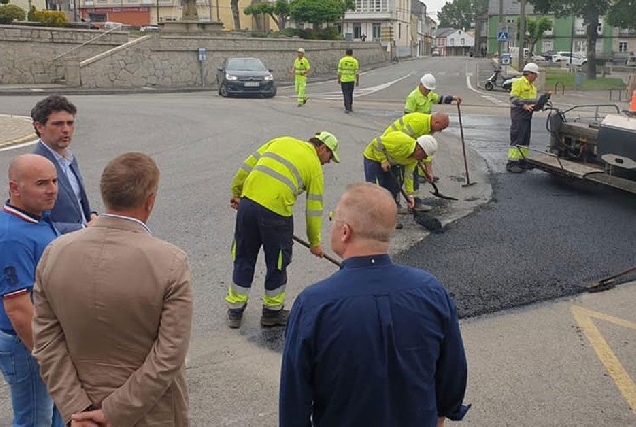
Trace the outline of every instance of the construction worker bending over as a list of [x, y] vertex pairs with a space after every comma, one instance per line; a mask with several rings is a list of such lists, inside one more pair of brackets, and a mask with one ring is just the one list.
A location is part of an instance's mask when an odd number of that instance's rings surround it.
[[305, 56], [305, 51], [302, 47], [297, 49], [297, 57], [294, 62], [294, 64], [290, 71], [295, 75], [295, 91], [297, 95], [298, 107], [305, 105], [308, 99], [306, 95], [306, 85], [307, 75], [311, 67], [309, 62]]
[[231, 186], [232, 196], [230, 202], [231, 207], [237, 210], [235, 234], [232, 248], [233, 258], [233, 279], [226, 298], [228, 305], [228, 327], [239, 328], [248, 300], [249, 291], [253, 280], [258, 253], [263, 246], [266, 268], [265, 291], [261, 321], [262, 326], [285, 326], [289, 310], [284, 310], [285, 288], [287, 281], [286, 269], [291, 261], [292, 253], [293, 221], [292, 212], [298, 196], [306, 191], [306, 214], [307, 234], [312, 254], [319, 257], [325, 256], [321, 244], [321, 231], [323, 208], [323, 187], [324, 183], [322, 166], [332, 161], [339, 163], [337, 139], [330, 132], [322, 132], [310, 138], [308, 142], [289, 137], [276, 138], [263, 145], [245, 161], [234, 177]]
[[[511, 107], [510, 108], [511, 123], [510, 132], [510, 146], [508, 152], [508, 162], [506, 166], [506, 170], [511, 173], [522, 173], [531, 167], [524, 159], [530, 153], [528, 149], [531, 135], [531, 123], [534, 107], [537, 101], [537, 90], [534, 83], [539, 73], [539, 66], [535, 63], [527, 63], [523, 69], [523, 76], [513, 82], [510, 94]], [[523, 148], [517, 148], [518, 145]]]
[[[430, 135], [420, 136], [417, 140], [402, 132], [392, 132], [384, 136], [376, 138], [366, 147], [363, 155], [364, 161], [365, 181], [377, 184], [388, 190], [396, 200], [402, 186], [391, 169], [392, 165], [400, 165], [405, 167], [404, 182], [404, 188], [408, 198], [408, 208], [412, 210], [415, 206], [414, 198], [413, 171], [419, 161], [430, 162], [437, 151], [438, 145], [437, 141]], [[402, 228], [402, 224], [398, 223], [396, 228]]]
[[416, 112], [430, 114], [432, 109], [432, 104], [449, 104], [454, 101], [459, 105], [461, 102], [461, 97], [450, 95], [440, 95], [432, 91], [436, 90], [436, 80], [432, 74], [425, 74], [421, 79], [419, 85], [407, 96], [404, 110], [405, 114]]

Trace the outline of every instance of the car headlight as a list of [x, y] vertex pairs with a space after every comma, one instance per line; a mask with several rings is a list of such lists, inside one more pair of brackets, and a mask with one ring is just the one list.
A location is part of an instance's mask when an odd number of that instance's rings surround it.
[[265, 81], [272, 81], [273, 79], [273, 75], [269, 74], [270, 75], [266, 75], [264, 78]]
[[234, 81], [238, 79], [238, 77], [233, 75], [232, 75], [226, 73], [225, 77], [226, 79], [227, 80]]

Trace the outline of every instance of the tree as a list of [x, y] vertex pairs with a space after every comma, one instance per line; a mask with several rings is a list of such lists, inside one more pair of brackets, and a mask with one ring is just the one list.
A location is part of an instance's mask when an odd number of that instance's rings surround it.
[[290, 6], [287, 0], [277, 0], [275, 4], [269, 3], [255, 3], [245, 8], [244, 13], [247, 15], [269, 15], [277, 26], [280, 32], [286, 28], [286, 23], [290, 14]]
[[[526, 36], [523, 43], [519, 44], [524, 47], [527, 43], [529, 50], [529, 56], [534, 55], [534, 49], [538, 40], [542, 38], [544, 32], [552, 29], [552, 22], [548, 17], [543, 16], [536, 19], [526, 18]], [[520, 19], [517, 19], [517, 40], [519, 40], [520, 26]]]
[[615, 2], [608, 15], [608, 23], [622, 29], [636, 29], [636, 2], [629, 0], [620, 0]]
[[290, 16], [295, 20], [299, 22], [305, 22], [314, 24], [314, 28], [318, 28], [323, 23], [330, 23], [338, 21], [342, 16], [345, 11], [346, 3], [342, 0], [293, 0], [290, 5]]
[[447, 3], [442, 7], [441, 11], [438, 15], [439, 21], [439, 28], [444, 28], [469, 29], [475, 21], [475, 16], [484, 14], [488, 9], [488, 0], [455, 0], [451, 3]]
[[598, 36], [597, 30], [600, 16], [606, 15], [609, 11], [613, 3], [629, 2], [632, 0], [529, 0], [534, 6], [535, 13], [545, 14], [548, 13], [554, 13], [558, 17], [570, 16], [575, 17], [582, 17], [587, 30], [587, 79], [596, 79], [596, 44]]
[[4, 5], [8, 4], [9, 0], [0, 0], [0, 5]]
[[239, 0], [231, 0], [230, 3], [233, 18], [234, 28], [235, 31], [239, 31], [241, 28], [240, 21], [239, 4]]
[[6, 5], [0, 6], [0, 24], [11, 24], [14, 20], [23, 21], [26, 16], [26, 11], [16, 5], [12, 4], [8, 4]]

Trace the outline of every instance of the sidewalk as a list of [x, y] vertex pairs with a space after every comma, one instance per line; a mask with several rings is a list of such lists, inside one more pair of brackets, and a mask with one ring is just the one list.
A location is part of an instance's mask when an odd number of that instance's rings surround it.
[[0, 114], [0, 148], [25, 142], [31, 141], [37, 139], [30, 117], [7, 115]]

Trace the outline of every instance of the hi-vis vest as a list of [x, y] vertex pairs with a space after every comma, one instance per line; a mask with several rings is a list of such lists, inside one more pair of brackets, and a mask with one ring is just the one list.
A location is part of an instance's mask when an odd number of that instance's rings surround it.
[[298, 79], [306, 79], [306, 75], [303, 75], [304, 72], [309, 70], [310, 69], [310, 65], [308, 60], [304, 57], [302, 59], [296, 58], [294, 62], [295, 78]]

